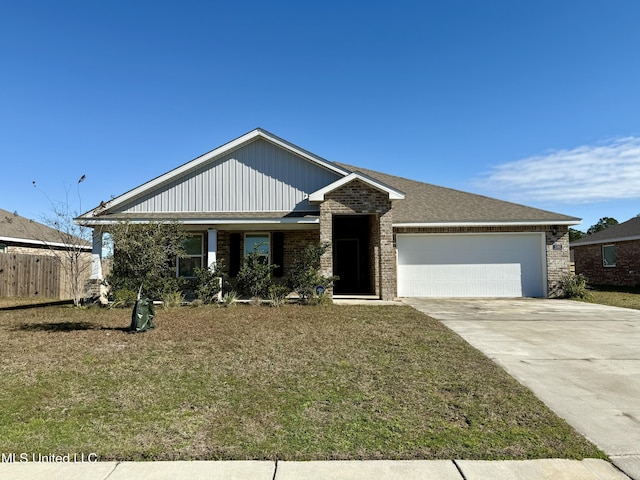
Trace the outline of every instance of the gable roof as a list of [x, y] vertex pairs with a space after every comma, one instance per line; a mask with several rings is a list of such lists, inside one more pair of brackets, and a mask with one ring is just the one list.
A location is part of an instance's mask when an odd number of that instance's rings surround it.
[[[264, 222], [289, 223], [308, 223], [312, 220], [309, 216], [318, 215], [317, 204], [311, 206], [308, 202], [323, 202], [325, 194], [353, 180], [358, 179], [377, 189], [387, 193], [391, 200], [401, 200], [394, 203], [394, 226], [461, 226], [542, 225], [546, 224], [575, 225], [581, 222], [579, 218], [504, 201], [480, 195], [438, 186], [327, 160], [288, 142], [262, 129], [258, 128], [137, 187], [87, 212], [76, 219], [79, 223], [95, 225], [126, 219], [133, 221], [147, 221], [153, 218], [160, 220], [169, 218], [183, 222], [196, 224], [213, 223], [250, 222], [252, 218]], [[220, 209], [215, 204], [201, 209], [186, 207], [178, 211], [159, 208], [148, 199], [163, 189], [169, 189], [189, 176], [218, 165], [235, 155], [240, 155], [250, 143], [264, 141], [319, 168], [314, 171], [320, 173], [325, 177], [315, 179], [316, 186], [308, 190], [308, 199], [298, 204], [295, 209], [286, 212], [282, 209], [268, 208], [247, 210], [242, 208]], [[178, 194], [192, 193], [202, 188], [202, 183], [183, 188]], [[138, 206], [127, 210], [135, 201]], [[305, 220], [295, 212], [304, 214]], [[298, 189], [297, 194], [305, 192]]]
[[569, 216], [471, 193], [434, 185], [339, 163], [337, 164], [348, 170], [357, 170], [405, 193], [405, 200], [394, 203], [393, 223], [395, 227], [410, 226], [468, 226], [477, 225], [481, 226], [519, 224], [547, 224], [574, 225], [580, 222], [579, 218]]
[[84, 240], [30, 219], [19, 216], [16, 211], [15, 214], [0, 208], [0, 242], [9, 242], [25, 244], [42, 247], [65, 247], [71, 240], [76, 245], [91, 249], [90, 243]]
[[87, 219], [108, 213], [134, 199], [142, 197], [178, 178], [214, 162], [219, 159], [257, 140], [264, 140], [313, 164], [340, 176], [350, 173], [336, 164], [303, 149], [261, 128], [257, 128], [180, 166], [141, 185], [79, 216], [78, 219]]
[[388, 194], [390, 200], [397, 200], [404, 199], [405, 195], [401, 192], [381, 182], [366, 175], [359, 171], [354, 171], [346, 176], [314, 192], [309, 195], [309, 201], [314, 202], [321, 202], [325, 200], [325, 195], [355, 180], [359, 180], [364, 183], [378, 190]]
[[616, 242], [634, 240], [640, 239], [640, 215], [625, 222], [607, 227], [603, 230], [593, 233], [571, 243], [571, 247], [578, 246], [596, 244]]

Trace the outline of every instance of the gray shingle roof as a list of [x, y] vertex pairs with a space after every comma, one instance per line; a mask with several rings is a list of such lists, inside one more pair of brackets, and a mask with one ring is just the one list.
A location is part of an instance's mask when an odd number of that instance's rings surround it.
[[34, 243], [45, 244], [67, 243], [71, 238], [76, 245], [81, 245], [90, 246], [90, 243], [77, 237], [72, 236], [43, 224], [0, 208], [0, 237], [12, 239], [17, 242], [21, 240], [26, 240]]
[[640, 237], [640, 215], [620, 224], [611, 226], [605, 229], [586, 236], [571, 243], [571, 247], [575, 246], [616, 241], [627, 238]]
[[446, 223], [459, 222], [464, 223], [483, 222], [572, 222], [579, 223], [579, 218], [569, 216], [466, 192], [425, 183], [344, 164], [337, 164], [352, 171], [359, 171], [369, 176], [393, 187], [405, 193], [405, 199], [394, 203], [393, 224], [410, 223]]

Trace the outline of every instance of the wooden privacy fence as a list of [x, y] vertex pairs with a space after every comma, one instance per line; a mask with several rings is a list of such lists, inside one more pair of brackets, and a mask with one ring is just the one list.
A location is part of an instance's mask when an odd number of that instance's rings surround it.
[[54, 298], [67, 299], [72, 297], [70, 281], [58, 258], [54, 256], [6, 253], [2, 253], [0, 257], [0, 296], [13, 297], [30, 297], [35, 296], [45, 298]]

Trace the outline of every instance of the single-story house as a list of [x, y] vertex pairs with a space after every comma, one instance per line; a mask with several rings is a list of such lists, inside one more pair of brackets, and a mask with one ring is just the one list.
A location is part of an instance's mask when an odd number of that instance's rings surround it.
[[86, 241], [41, 223], [21, 216], [16, 212], [10, 212], [0, 208], [0, 253], [7, 253], [41, 255], [53, 255], [58, 251], [64, 250], [69, 245], [77, 245], [79, 249], [91, 253], [91, 244]]
[[70, 275], [70, 260], [67, 254], [70, 247], [72, 252], [77, 252], [84, 268], [80, 270], [81, 282], [86, 281], [89, 275], [92, 247], [91, 243], [65, 232], [5, 210], [0, 209], [0, 296], [17, 296], [24, 297], [37, 296], [45, 298], [71, 298], [73, 281]]
[[576, 274], [583, 274], [592, 285], [626, 286], [640, 286], [640, 216], [586, 236], [571, 243]]
[[77, 218], [76, 222], [94, 228], [94, 258], [99, 258], [103, 233], [115, 222], [179, 221], [193, 235], [187, 246], [189, 258], [178, 260], [176, 275], [191, 276], [194, 266], [209, 265], [222, 257], [232, 276], [237, 272], [242, 255], [259, 243], [266, 258], [280, 267], [275, 276], [286, 275], [296, 257], [307, 244], [321, 242], [331, 244], [320, 262], [323, 274], [340, 276], [333, 289], [333, 295], [371, 295], [383, 299], [412, 296], [463, 297], [543, 297], [557, 295], [559, 278], [569, 271], [568, 226], [580, 223], [577, 218], [326, 160], [262, 129], [256, 129], [98, 206]]

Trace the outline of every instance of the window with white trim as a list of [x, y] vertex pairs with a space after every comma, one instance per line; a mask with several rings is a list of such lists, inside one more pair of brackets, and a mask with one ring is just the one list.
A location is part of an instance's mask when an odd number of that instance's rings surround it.
[[602, 251], [603, 267], [616, 267], [616, 245], [602, 245]]
[[244, 241], [244, 254], [247, 255], [255, 252], [259, 254], [264, 263], [270, 263], [270, 237], [268, 233], [246, 233]]
[[179, 277], [185, 277], [189, 278], [195, 277], [195, 268], [201, 268], [203, 264], [203, 234], [192, 234], [186, 238], [183, 244], [186, 253], [186, 257], [177, 259], [177, 273]]

